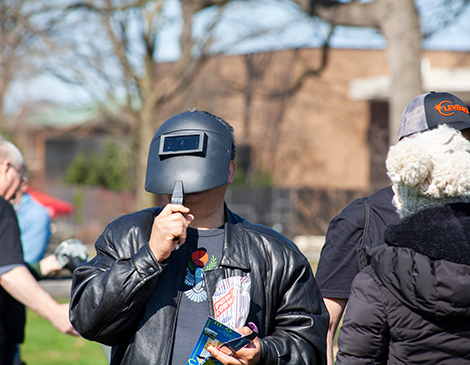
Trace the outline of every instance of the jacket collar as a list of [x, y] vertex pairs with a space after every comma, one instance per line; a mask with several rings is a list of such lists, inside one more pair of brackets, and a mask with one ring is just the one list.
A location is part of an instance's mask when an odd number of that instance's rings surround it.
[[225, 223], [224, 227], [225, 231], [224, 237], [223, 256], [219, 265], [233, 268], [237, 268], [243, 270], [249, 270], [250, 267], [247, 255], [247, 244], [242, 224], [244, 219], [230, 211], [225, 203]]
[[404, 218], [397, 223], [387, 227], [384, 234], [384, 239], [387, 244], [391, 246], [410, 248], [414, 251], [427, 256], [434, 260], [443, 259], [452, 262], [460, 264], [470, 265], [470, 203], [452, 203], [454, 204], [439, 205], [429, 208], [421, 210], [414, 214]]

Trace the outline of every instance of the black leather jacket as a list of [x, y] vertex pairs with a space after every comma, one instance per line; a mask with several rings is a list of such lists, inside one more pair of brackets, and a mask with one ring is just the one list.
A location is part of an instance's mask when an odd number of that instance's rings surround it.
[[[176, 319], [181, 293], [179, 289], [184, 277], [184, 268], [188, 259], [185, 245], [173, 252], [163, 265], [156, 261], [148, 245], [152, 224], [161, 209], [153, 208], [126, 215], [109, 224], [95, 244], [97, 254], [93, 259], [75, 270], [72, 288], [71, 311], [71, 321], [77, 331], [87, 339], [113, 346], [111, 364], [153, 364], [162, 365], [170, 363]], [[326, 364], [326, 338], [329, 316], [314, 278], [309, 263], [293, 243], [273, 230], [249, 222], [226, 209], [225, 235], [222, 259], [218, 269], [203, 273], [208, 295], [209, 312], [214, 316], [212, 296], [219, 280], [236, 275], [251, 276], [251, 303], [248, 321], [254, 322], [258, 327], [261, 344], [261, 364]]]

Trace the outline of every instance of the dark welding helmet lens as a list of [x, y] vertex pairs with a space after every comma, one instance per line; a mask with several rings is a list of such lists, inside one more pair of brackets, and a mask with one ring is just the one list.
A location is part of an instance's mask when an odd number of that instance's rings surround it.
[[173, 156], [180, 155], [197, 155], [205, 157], [205, 153], [207, 145], [207, 136], [205, 133], [201, 132], [202, 133], [185, 135], [179, 134], [169, 134], [161, 136], [160, 150], [159, 153], [161, 159]]

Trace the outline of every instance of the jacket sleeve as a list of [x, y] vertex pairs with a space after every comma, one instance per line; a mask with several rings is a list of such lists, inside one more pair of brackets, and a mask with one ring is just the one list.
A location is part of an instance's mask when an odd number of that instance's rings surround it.
[[[80, 265], [74, 272], [70, 309], [70, 318], [74, 327], [84, 338], [110, 345], [114, 345], [132, 332], [139, 313], [145, 304], [157, 281], [159, 275], [165, 267], [158, 263], [151, 252], [148, 242], [136, 244], [137, 241], [147, 240], [144, 235], [137, 234], [132, 228], [117, 224], [112, 227], [108, 226], [95, 244], [96, 256], [88, 263]], [[114, 236], [118, 237], [122, 247], [121, 252], [116, 251]]]
[[389, 341], [389, 330], [383, 292], [384, 288], [378, 281], [372, 269], [369, 265], [355, 277], [352, 286], [351, 293], [338, 340], [339, 345], [339, 349], [336, 360], [336, 365], [347, 364], [387, 364]]
[[267, 331], [268, 335], [260, 339], [262, 348], [261, 360], [260, 364], [294, 364], [298, 365], [305, 364], [326, 364], [326, 336], [329, 319], [328, 313], [315, 280], [308, 260], [304, 258], [300, 264], [298, 259], [287, 263], [282, 268], [283, 274], [280, 279], [277, 293], [273, 293], [275, 288], [268, 289], [277, 303], [273, 319], [267, 321], [271, 328]]

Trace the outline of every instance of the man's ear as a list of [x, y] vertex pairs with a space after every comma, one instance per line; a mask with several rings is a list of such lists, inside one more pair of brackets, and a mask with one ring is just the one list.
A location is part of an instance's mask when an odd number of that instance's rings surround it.
[[230, 162], [229, 169], [228, 178], [227, 182], [232, 184], [236, 170], [236, 164], [233, 160], [231, 161]]
[[7, 159], [3, 161], [0, 164], [0, 168], [2, 173], [6, 173], [8, 170], [11, 164], [10, 160]]

